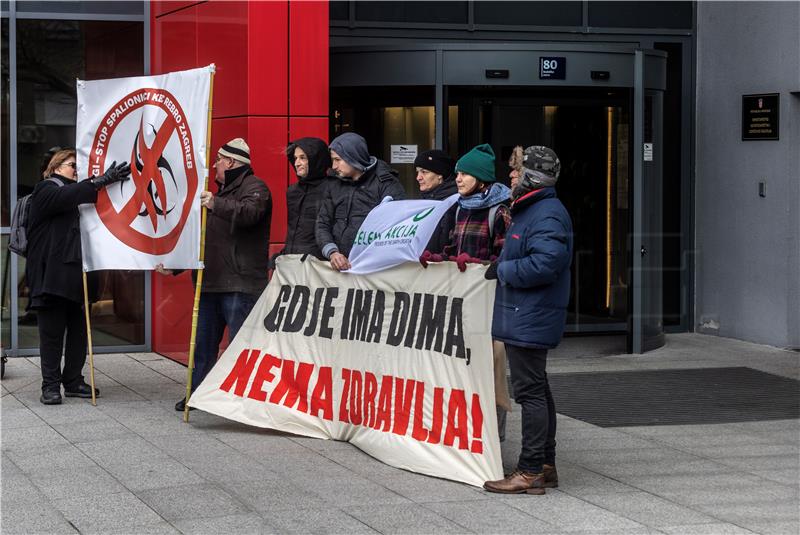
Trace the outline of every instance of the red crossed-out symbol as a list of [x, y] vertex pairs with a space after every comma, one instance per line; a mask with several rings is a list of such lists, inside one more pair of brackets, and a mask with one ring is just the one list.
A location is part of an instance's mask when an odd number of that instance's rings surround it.
[[[107, 147], [117, 127], [128, 114], [146, 105], [159, 106], [167, 115], [157, 131], [151, 146], [147, 147], [143, 133], [143, 118], [139, 125], [137, 143], [131, 138], [130, 143], [133, 147], [131, 161], [135, 163], [137, 148], [142, 162], [142, 171], [132, 164], [132, 179], [135, 192], [118, 212], [105, 189], [98, 191], [96, 210], [102, 222], [115, 237], [130, 247], [142, 252], [155, 255], [166, 254], [175, 248], [190, 214], [198, 185], [198, 177], [195, 163], [186, 156], [195, 154], [189, 127], [178, 128], [186, 123], [186, 117], [176, 98], [166, 90], [146, 88], [135, 91], [125, 96], [110, 109], [100, 124], [105, 125], [117, 108], [127, 103], [129, 107], [117, 116], [110, 127], [97, 130], [90, 154], [89, 168], [105, 169], [106, 151], [99, 147], [100, 135], [105, 135], [105, 143], [101, 146]], [[131, 226], [143, 206], [148, 214], [154, 231], [158, 228], [158, 211], [165, 215], [167, 211], [167, 199], [166, 190], [158, 162], [173, 135], [178, 135], [180, 148], [188, 147], [187, 151], [179, 151], [186, 177], [186, 196], [183, 200], [180, 219], [174, 228], [164, 236], [155, 237], [138, 231]], [[152, 196], [148, 188], [152, 181], [161, 209], [157, 210]], [[132, 97], [147, 94], [148, 98], [132, 102]], [[172, 110], [166, 105], [165, 101], [170, 103]]]

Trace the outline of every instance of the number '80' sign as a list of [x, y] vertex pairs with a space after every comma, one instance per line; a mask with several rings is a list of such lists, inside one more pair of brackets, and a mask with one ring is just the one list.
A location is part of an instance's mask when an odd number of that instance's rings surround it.
[[539, 79], [565, 79], [565, 72], [566, 58], [562, 57], [540, 57], [540, 64]]

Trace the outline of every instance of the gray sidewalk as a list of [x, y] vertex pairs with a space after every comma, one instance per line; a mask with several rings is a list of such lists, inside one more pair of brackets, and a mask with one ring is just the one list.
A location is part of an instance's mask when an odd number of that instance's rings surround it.
[[[601, 427], [559, 414], [558, 423], [558, 468], [561, 487], [542, 496], [495, 496], [473, 487], [406, 472], [378, 462], [347, 443], [311, 439], [256, 429], [194, 410], [189, 425], [172, 408], [184, 391], [185, 368], [153, 353], [96, 356], [96, 381], [103, 394], [95, 408], [87, 401], [66, 397], [64, 405], [47, 407], [38, 403], [40, 380], [37, 358], [10, 360], [2, 387], [2, 533], [9, 533], [493, 533], [666, 533], [671, 534], [800, 533], [800, 422], [796, 419], [673, 426]], [[668, 335], [666, 347], [647, 355], [592, 357], [591, 343], [572, 338], [550, 357], [548, 371], [554, 378], [589, 372], [745, 367], [796, 380], [800, 379], [800, 353], [700, 335]], [[503, 444], [504, 467], [511, 470], [519, 450], [520, 430], [519, 409], [509, 416], [508, 440]]]

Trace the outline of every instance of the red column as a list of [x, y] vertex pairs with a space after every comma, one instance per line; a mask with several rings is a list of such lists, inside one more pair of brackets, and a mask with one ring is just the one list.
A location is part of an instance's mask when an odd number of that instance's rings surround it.
[[[290, 180], [294, 178], [283, 151], [291, 138], [315, 136], [328, 140], [328, 2], [295, 0], [262, 2], [235, 2], [210, 0], [202, 3], [183, 1], [153, 1], [151, 9], [151, 57], [152, 73], [157, 74], [215, 64], [212, 134], [212, 157], [219, 146], [234, 137], [244, 137], [251, 148], [251, 159], [255, 173], [267, 183], [273, 196], [273, 208], [270, 251], [280, 250], [286, 231], [286, 213], [285, 192]], [[164, 277], [153, 273], [152, 296], [152, 350], [180, 360], [186, 360], [191, 324], [193, 289], [189, 273], [175, 277]]]

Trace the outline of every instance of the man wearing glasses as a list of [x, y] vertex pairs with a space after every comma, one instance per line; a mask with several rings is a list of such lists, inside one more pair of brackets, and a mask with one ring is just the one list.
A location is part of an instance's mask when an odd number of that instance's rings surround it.
[[[194, 368], [192, 375], [192, 391], [196, 389], [215, 364], [226, 325], [229, 332], [229, 340], [233, 340], [268, 282], [268, 253], [272, 204], [270, 191], [264, 182], [255, 175], [251, 166], [249, 145], [241, 138], [236, 138], [223, 145], [218, 151], [215, 166], [218, 189], [216, 195], [209, 191], [200, 192], [201, 203], [208, 211], [204, 260], [204, 272], [200, 298]], [[185, 400], [181, 399], [175, 406], [176, 411], [185, 410]], [[173, 273], [159, 265], [155, 271], [164, 274]]]

